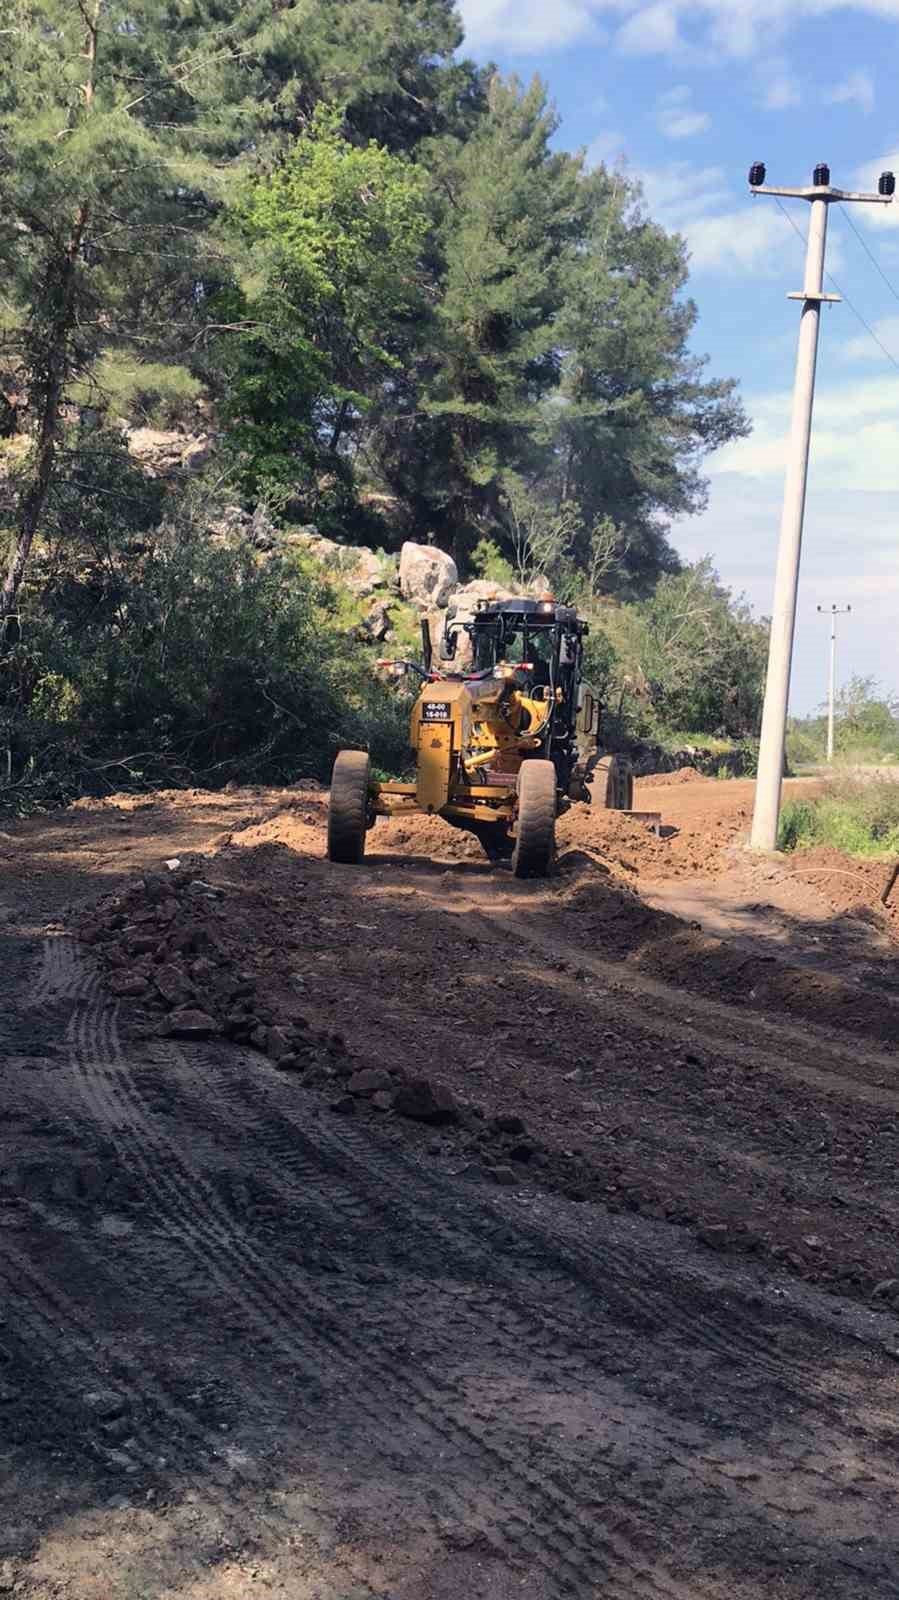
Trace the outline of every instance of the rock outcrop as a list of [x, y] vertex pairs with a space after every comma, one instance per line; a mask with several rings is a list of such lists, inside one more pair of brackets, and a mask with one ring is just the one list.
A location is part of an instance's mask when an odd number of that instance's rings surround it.
[[200, 472], [208, 463], [214, 447], [214, 438], [211, 434], [189, 435], [179, 431], [173, 431], [127, 427], [124, 431], [129, 453], [150, 477], [157, 478], [189, 476]]

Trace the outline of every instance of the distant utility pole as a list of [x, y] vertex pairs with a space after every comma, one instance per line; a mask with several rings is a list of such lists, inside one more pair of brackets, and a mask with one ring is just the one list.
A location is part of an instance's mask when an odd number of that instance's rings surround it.
[[806, 200], [810, 206], [804, 289], [787, 297], [802, 301], [791, 428], [775, 584], [751, 844], [752, 849], [764, 851], [776, 849], [784, 760], [786, 727], [806, 489], [821, 303], [839, 301], [840, 296], [823, 292], [826, 235], [829, 205], [837, 202], [890, 203], [895, 190], [895, 176], [887, 171], [880, 176], [877, 194], [841, 191], [830, 186], [830, 168], [823, 163], [815, 168], [811, 188], [765, 187], [766, 168], [761, 162], [751, 167], [748, 181], [753, 193]]
[[827, 764], [832, 763], [834, 751], [834, 721], [836, 666], [836, 619], [838, 615], [851, 613], [851, 604], [841, 608], [834, 604], [828, 608], [818, 605], [817, 610], [819, 614], [831, 616], [829, 674], [828, 711]]

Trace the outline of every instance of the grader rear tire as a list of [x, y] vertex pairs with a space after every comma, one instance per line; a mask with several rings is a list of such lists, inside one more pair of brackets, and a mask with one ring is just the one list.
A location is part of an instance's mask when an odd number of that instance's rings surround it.
[[524, 762], [519, 772], [518, 793], [517, 837], [512, 857], [513, 874], [518, 878], [543, 877], [548, 874], [555, 852], [555, 823], [557, 808], [557, 779], [555, 767], [551, 761], [532, 759]]
[[360, 864], [364, 859], [366, 830], [368, 822], [370, 771], [370, 759], [368, 753], [359, 751], [341, 751], [336, 758], [333, 771], [328, 818], [328, 856], [331, 861], [343, 864]]

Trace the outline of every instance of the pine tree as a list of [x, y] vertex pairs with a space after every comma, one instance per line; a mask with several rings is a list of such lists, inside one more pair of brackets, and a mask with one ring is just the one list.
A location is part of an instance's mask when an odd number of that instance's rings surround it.
[[433, 527], [462, 557], [497, 511], [503, 470], [528, 471], [539, 467], [547, 435], [546, 402], [559, 385], [560, 361], [555, 324], [562, 306], [565, 255], [582, 230], [580, 170], [576, 158], [550, 150], [556, 121], [539, 80], [526, 89], [495, 77], [490, 86], [487, 113], [467, 141], [446, 143], [433, 154], [435, 193], [441, 212], [440, 257], [433, 265], [440, 282], [438, 348], [424, 353], [418, 372], [418, 393], [406, 397], [409, 413], [398, 455], [388, 436], [385, 461], [396, 485], [411, 499], [417, 517]]
[[[688, 273], [684, 243], [648, 220], [638, 193], [622, 176], [600, 169], [583, 180], [588, 219], [582, 246], [567, 261], [564, 309], [557, 330], [564, 357], [551, 480], [545, 482], [557, 503], [576, 502], [587, 531], [606, 518], [618, 529], [624, 560], [620, 569], [624, 592], [647, 593], [661, 572], [676, 570], [677, 560], [665, 536], [664, 518], [689, 514], [703, 507], [705, 488], [700, 469], [703, 454], [747, 430], [732, 380], [707, 381], [703, 375], [705, 360], [692, 354], [688, 344], [698, 316], [694, 302], [682, 294]], [[580, 548], [575, 558], [584, 565], [588, 550]]]

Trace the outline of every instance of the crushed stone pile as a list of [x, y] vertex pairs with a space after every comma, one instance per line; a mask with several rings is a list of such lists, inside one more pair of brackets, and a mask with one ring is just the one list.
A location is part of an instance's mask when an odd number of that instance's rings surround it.
[[[483, 1110], [459, 1099], [445, 1084], [392, 1063], [381, 1068], [357, 1058], [340, 1032], [317, 1029], [309, 1020], [303, 998], [309, 964], [334, 935], [317, 884], [307, 900], [304, 882], [296, 878], [296, 852], [272, 836], [279, 828], [271, 817], [240, 831], [241, 846], [221, 845], [215, 856], [173, 861], [164, 873], [150, 873], [134, 880], [126, 889], [97, 903], [75, 927], [80, 940], [92, 948], [111, 992], [123, 1002], [133, 1026], [156, 1035], [186, 1040], [225, 1040], [260, 1051], [282, 1071], [302, 1074], [304, 1084], [334, 1088], [333, 1112], [394, 1113], [401, 1118], [433, 1128], [449, 1126], [483, 1128]], [[280, 829], [295, 839], [312, 825], [288, 809], [279, 811]], [[504, 1129], [491, 1129], [493, 1144]]]
[[273, 947], [262, 945], [252, 964], [247, 965], [246, 930], [231, 901], [227, 887], [213, 883], [200, 873], [209, 864], [199, 861], [137, 879], [123, 893], [105, 899], [82, 920], [77, 931], [82, 941], [92, 946], [106, 974], [109, 987], [117, 997], [138, 1003], [159, 1033], [188, 1040], [221, 1036], [256, 1047], [285, 1069], [302, 1066], [311, 1052], [341, 1052], [340, 1036], [315, 1034], [296, 1003], [273, 1005], [263, 992], [262, 973], [280, 958]]

